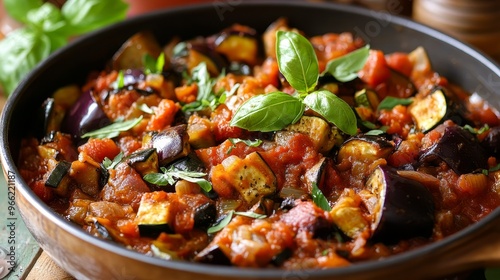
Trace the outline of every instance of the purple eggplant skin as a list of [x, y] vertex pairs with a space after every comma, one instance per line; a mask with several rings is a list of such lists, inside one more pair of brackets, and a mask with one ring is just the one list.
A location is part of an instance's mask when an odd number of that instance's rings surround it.
[[487, 152], [489, 154], [495, 157], [499, 158], [500, 156], [500, 126], [496, 126], [489, 129], [487, 136], [485, 137], [481, 143], [481, 144]]
[[433, 163], [440, 160], [445, 162], [456, 173], [460, 175], [480, 171], [487, 168], [487, 155], [475, 136], [461, 127], [456, 125], [454, 125], [445, 127], [443, 135], [439, 141], [422, 152], [419, 158], [419, 164], [424, 164]]
[[74, 138], [79, 139], [83, 134], [103, 127], [112, 123], [111, 121], [107, 116], [100, 106], [93, 97], [91, 91], [85, 91], [79, 98], [75, 104], [70, 108], [63, 121], [61, 131], [71, 134]]
[[382, 242], [388, 244], [394, 244], [401, 240], [416, 237], [421, 237], [428, 238], [432, 235], [435, 219], [435, 206], [432, 194], [428, 189], [419, 182], [399, 176], [394, 168], [386, 166], [378, 166], [370, 177], [367, 182], [368, 187], [374, 193], [378, 193], [379, 199], [380, 207], [376, 207], [382, 212], [372, 213], [374, 221], [372, 224], [372, 235], [370, 240], [373, 242]]
[[203, 250], [195, 257], [195, 261], [201, 263], [216, 265], [231, 266], [232, 264], [230, 260], [224, 253], [219, 246], [220, 245], [214, 245], [210, 247], [208, 247]]
[[160, 133], [154, 135], [151, 140], [152, 142], [152, 147], [156, 149], [158, 156], [159, 166], [165, 166], [170, 163], [177, 159], [187, 156], [190, 152], [189, 137], [187, 133], [187, 127], [184, 123], [183, 124], [168, 128]]

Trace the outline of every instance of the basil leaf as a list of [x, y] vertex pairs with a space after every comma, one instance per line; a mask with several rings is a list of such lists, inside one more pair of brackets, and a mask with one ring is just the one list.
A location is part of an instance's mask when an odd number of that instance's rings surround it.
[[318, 187], [316, 183], [313, 183], [312, 187], [311, 194], [313, 201], [317, 206], [326, 211], [331, 211], [331, 208], [328, 202], [328, 201], [322, 192]]
[[325, 69], [321, 75], [323, 76], [327, 73], [329, 73], [339, 81], [342, 82], [347, 82], [355, 79], [358, 75], [357, 73], [363, 68], [365, 64], [368, 59], [370, 49], [369, 45], [365, 45], [365, 46], [335, 59], [329, 61], [326, 66]]
[[21, 23], [27, 23], [27, 15], [30, 10], [38, 9], [43, 4], [43, 0], [3, 0], [3, 4], [6, 10], [11, 17]]
[[318, 82], [319, 70], [318, 61], [314, 50], [309, 40], [296, 32], [279, 30], [281, 31], [277, 31], [276, 40], [276, 55], [279, 69], [291, 86], [299, 92], [310, 92], [314, 90]]
[[328, 121], [332, 123], [345, 133], [351, 135], [355, 135], [357, 132], [357, 122], [355, 113], [346, 102], [334, 94], [326, 90], [320, 90], [311, 93], [304, 98], [303, 102], [314, 111], [322, 116]]
[[371, 130], [365, 133], [364, 135], [370, 135], [375, 136], [380, 135], [385, 133], [385, 131], [378, 129], [375, 129]]
[[110, 169], [114, 169], [122, 160], [124, 156], [123, 152], [121, 152], [112, 160], [108, 159], [110, 158], [105, 157], [102, 163], [102, 164], [105, 168], [109, 170]]
[[228, 149], [227, 154], [230, 154], [232, 150], [235, 146], [236, 144], [241, 142], [245, 144], [250, 147], [257, 147], [261, 145], [262, 144], [262, 140], [261, 139], [251, 140], [245, 140], [237, 138], [229, 138], [228, 140], [232, 143], [231, 147]]
[[387, 96], [380, 102], [377, 108], [377, 110], [383, 110], [381, 109], [392, 110], [395, 106], [399, 105], [403, 105], [406, 106], [411, 104], [413, 101], [413, 99], [409, 98], [398, 98], [390, 96]]
[[221, 230], [226, 226], [228, 225], [231, 220], [235, 211], [232, 210], [227, 213], [227, 214], [224, 218], [214, 225], [212, 227], [208, 228], [207, 232], [208, 234], [212, 234], [217, 232]]
[[273, 93], [258, 95], [251, 98], [240, 106], [235, 113], [231, 121], [230, 125], [239, 127], [251, 131], [257, 131], [266, 132], [280, 130], [290, 124], [297, 122], [302, 115], [305, 109], [304, 104], [297, 98], [282, 92], [273, 92]]
[[234, 214], [251, 218], [258, 219], [262, 219], [267, 217], [266, 215], [262, 214], [255, 213], [255, 212], [248, 211], [246, 212], [234, 212]]
[[141, 115], [140, 117], [126, 121], [121, 121], [115, 122], [107, 126], [101, 128], [94, 131], [88, 132], [81, 136], [83, 138], [91, 137], [94, 138], [113, 138], [119, 136], [120, 132], [127, 131], [131, 129], [141, 122], [143, 118]]
[[62, 15], [60, 11], [57, 7], [50, 3], [45, 3], [37, 9], [32, 10], [28, 12], [26, 19], [27, 21], [26, 25], [31, 26], [34, 28], [42, 30], [47, 33], [55, 33], [65, 27], [66, 22]]
[[69, 0], [62, 6], [61, 11], [68, 24], [66, 25], [67, 31], [73, 35], [77, 35], [85, 33], [125, 19], [128, 8], [127, 4], [120, 0], [108, 0], [104, 1], [100, 0]]
[[185, 171], [171, 167], [168, 168], [162, 167], [161, 168], [162, 173], [153, 173], [147, 174], [142, 178], [147, 182], [161, 186], [171, 185], [175, 184], [176, 180], [175, 178], [185, 180], [193, 183], [197, 183], [204, 191], [209, 192], [213, 189], [211, 183], [202, 178], [207, 175], [206, 173], [199, 172]]
[[202, 110], [206, 108], [211, 108], [213, 111], [220, 104], [225, 100], [225, 96], [218, 97], [213, 91], [213, 87], [217, 81], [211, 77], [205, 62], [202, 62], [192, 69], [192, 77], [189, 79], [193, 82], [196, 82], [198, 87], [198, 93], [196, 101], [184, 105], [181, 109], [185, 112], [193, 112]]
[[36, 31], [30, 28], [21, 28], [9, 33], [4, 39], [0, 40], [0, 55], [1, 59], [0, 68], [0, 81], [6, 93], [11, 93], [28, 72], [51, 53], [52, 49], [52, 42], [50, 38], [44, 34]]

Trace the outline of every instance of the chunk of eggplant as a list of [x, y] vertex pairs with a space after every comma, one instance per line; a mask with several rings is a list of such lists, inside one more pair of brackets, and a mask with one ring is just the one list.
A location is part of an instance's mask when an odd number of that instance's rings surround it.
[[70, 108], [63, 121], [62, 126], [62, 131], [69, 133], [78, 140], [83, 134], [111, 124], [111, 121], [94, 98], [91, 91], [84, 91], [75, 104]]
[[202, 62], [206, 62], [207, 69], [211, 75], [215, 76], [219, 74], [223, 69], [227, 68], [228, 64], [227, 60], [218, 53], [208, 46], [205, 41], [192, 41], [187, 44], [188, 54], [186, 60], [187, 70], [190, 72], [197, 66]]
[[167, 196], [163, 196], [157, 192], [150, 193], [143, 193], [135, 221], [137, 222], [140, 235], [146, 237], [156, 238], [161, 232], [170, 233], [174, 233], [173, 227], [173, 223], [175, 219], [174, 204], [169, 201]]
[[158, 156], [159, 166], [165, 166], [169, 163], [177, 159], [187, 156], [190, 152], [189, 137], [187, 133], [187, 127], [184, 123], [183, 124], [168, 128], [161, 132], [152, 136], [151, 141], [152, 147], [156, 149]]
[[215, 203], [211, 202], [207, 202], [207, 203], [202, 204], [197, 207], [196, 208], [194, 212], [194, 227], [197, 228], [205, 229], [207, 228], [215, 222], [217, 214], [217, 211]]
[[487, 155], [475, 136], [466, 130], [456, 125], [452, 125], [445, 127], [442, 137], [433, 145], [422, 152], [419, 158], [419, 164], [431, 164], [437, 161], [443, 161], [458, 175], [480, 171], [487, 168]]
[[242, 159], [236, 156], [231, 156], [225, 159], [221, 164], [214, 167], [211, 173], [211, 180], [216, 188], [216, 184], [223, 185], [227, 188], [236, 190], [249, 205], [253, 205], [258, 202], [261, 197], [274, 194], [276, 191], [277, 180], [275, 175], [271, 169], [264, 160], [257, 152], [253, 152]]
[[141, 150], [130, 155], [127, 161], [127, 163], [139, 173], [143, 178], [147, 174], [154, 173], [158, 173], [159, 169], [158, 154], [155, 148], [148, 148], [150, 149]]
[[230, 260], [218, 244], [215, 244], [215, 245], [208, 247], [203, 250], [195, 257], [195, 261], [198, 262], [208, 264], [212, 264], [220, 265], [231, 266], [232, 264]]
[[330, 215], [335, 224], [341, 229], [344, 234], [351, 238], [355, 238], [365, 231], [369, 227], [368, 222], [364, 217], [363, 213], [360, 206], [361, 201], [359, 197], [353, 189], [346, 188], [340, 197], [330, 211]]
[[214, 37], [215, 51], [224, 55], [228, 58], [229, 61], [242, 62], [250, 65], [254, 65], [257, 63], [258, 43], [255, 30], [247, 26], [237, 24], [225, 29]]
[[371, 135], [361, 135], [356, 137], [351, 138], [344, 142], [340, 148], [337, 157], [337, 162], [341, 162], [345, 160], [364, 161], [362, 162], [371, 161], [381, 158], [386, 158], [394, 149], [394, 144], [389, 141], [385, 138], [379, 136]]
[[500, 126], [489, 128], [487, 136], [485, 137], [481, 143], [481, 144], [485, 149], [488, 153], [496, 157], [500, 157]]
[[329, 164], [331, 164], [331, 159], [326, 157], [322, 157], [313, 167], [306, 171], [304, 177], [310, 193], [313, 187], [313, 184], [315, 184], [321, 189], [324, 183], [326, 172], [326, 170]]
[[112, 61], [112, 65], [114, 70], [130, 69], [134, 69], [143, 68], [143, 58], [145, 55], [149, 55], [155, 58], [159, 56], [162, 50], [158, 42], [152, 33], [147, 31], [143, 31], [135, 34], [127, 40], [113, 56]]
[[428, 237], [432, 234], [434, 223], [434, 215], [435, 207], [432, 195], [429, 190], [417, 181], [412, 180], [399, 176], [393, 168], [386, 166], [379, 166], [370, 176], [367, 182], [367, 187], [372, 193], [378, 197], [378, 205], [372, 209], [372, 223], [371, 227], [372, 231], [371, 241], [392, 244], [404, 239], [415, 237]]
[[[37, 125], [36, 130], [39, 137], [41, 138], [53, 131], [59, 131], [65, 114], [65, 109], [57, 104], [56, 103], [54, 98], [47, 98], [42, 105], [39, 110], [37, 121], [35, 122]], [[38, 122], [44, 122], [41, 124]]]
[[[329, 151], [336, 145], [340, 145], [343, 141], [343, 135], [341, 131], [336, 127], [331, 125], [326, 121], [321, 118], [312, 116], [302, 116], [298, 122], [294, 124], [290, 125], [285, 128], [285, 131], [289, 131], [301, 133], [306, 134], [312, 141], [317, 151], [324, 153]], [[276, 137], [280, 137], [278, 131]]]

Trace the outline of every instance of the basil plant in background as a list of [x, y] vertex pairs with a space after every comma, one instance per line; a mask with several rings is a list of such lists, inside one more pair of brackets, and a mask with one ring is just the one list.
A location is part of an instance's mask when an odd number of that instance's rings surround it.
[[253, 97], [246, 101], [235, 113], [231, 121], [231, 125], [253, 131], [265, 132], [279, 130], [298, 121], [304, 113], [306, 106], [320, 115], [345, 133], [353, 136], [357, 131], [357, 121], [354, 112], [346, 102], [334, 94], [324, 89], [317, 89], [319, 76], [329, 74], [341, 82], [351, 81], [357, 77], [357, 72], [362, 69], [368, 59], [369, 51], [368, 45], [336, 59], [329, 61], [324, 72], [320, 74], [317, 57], [313, 47], [307, 38], [295, 32], [289, 31], [277, 31], [276, 42], [276, 53], [279, 70], [296, 92], [293, 96], [279, 91]]
[[7, 94], [12, 93], [22, 79], [40, 62], [57, 49], [67, 44], [72, 37], [84, 34], [122, 20], [126, 18], [128, 5], [121, 0], [67, 0], [60, 9], [51, 3], [40, 0], [2, 0], [6, 10], [11, 17], [24, 26], [11, 32], [0, 42], [0, 85]]

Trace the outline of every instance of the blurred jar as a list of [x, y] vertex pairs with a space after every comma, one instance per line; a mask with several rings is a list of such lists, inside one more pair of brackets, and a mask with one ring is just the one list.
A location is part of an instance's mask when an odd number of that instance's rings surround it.
[[495, 59], [500, 61], [500, 1], [494, 0], [414, 0], [413, 13], [413, 18], [417, 21], [421, 22], [453, 36], [465, 42], [472, 44]]

